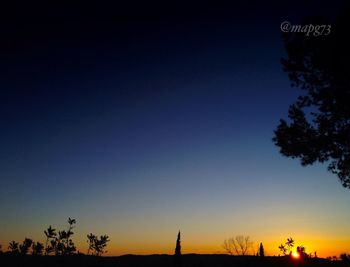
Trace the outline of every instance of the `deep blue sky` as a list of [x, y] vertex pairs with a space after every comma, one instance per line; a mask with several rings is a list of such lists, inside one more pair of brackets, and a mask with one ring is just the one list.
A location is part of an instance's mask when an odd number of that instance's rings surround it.
[[[307, 1], [307, 3], [216, 5], [175, 4], [171, 5], [88, 6], [71, 5], [31, 7], [10, 10], [2, 24], [0, 106], [0, 181], [0, 244], [29, 235], [40, 240], [44, 228], [51, 224], [61, 227], [68, 216], [77, 218], [79, 226], [77, 233], [81, 240], [91, 231], [109, 234], [115, 242], [110, 254], [172, 251], [173, 236], [179, 228], [187, 231], [188, 251], [219, 252], [222, 239], [243, 232], [274, 244], [277, 237], [293, 234], [306, 239], [307, 233], [317, 239], [310, 229], [320, 228], [319, 232], [331, 236], [344, 236], [342, 224], [334, 225], [324, 217], [324, 207], [328, 208], [337, 223], [350, 214], [342, 207], [350, 195], [323, 166], [303, 168], [295, 161], [281, 157], [270, 139], [279, 119], [286, 116], [288, 107], [300, 92], [292, 87], [280, 64], [284, 51], [279, 23], [286, 20], [296, 24], [304, 17], [310, 15], [336, 15], [340, 6]], [[266, 229], [260, 229], [257, 222], [265, 220]], [[204, 232], [208, 236], [200, 243], [199, 238]]]

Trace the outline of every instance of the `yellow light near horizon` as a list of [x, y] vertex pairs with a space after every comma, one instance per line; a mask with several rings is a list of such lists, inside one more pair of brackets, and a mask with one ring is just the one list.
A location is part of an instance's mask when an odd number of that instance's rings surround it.
[[295, 250], [292, 254], [293, 258], [298, 259], [300, 258], [300, 254], [296, 251]]

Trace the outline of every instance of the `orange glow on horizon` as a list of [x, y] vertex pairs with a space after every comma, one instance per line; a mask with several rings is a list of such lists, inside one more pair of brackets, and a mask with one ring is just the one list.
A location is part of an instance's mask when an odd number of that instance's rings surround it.
[[[151, 254], [174, 254], [176, 235], [170, 235], [165, 238], [163, 233], [156, 237], [146, 234], [139, 238], [134, 237], [130, 238], [128, 233], [114, 233], [111, 231], [110, 237], [111, 241], [107, 245], [105, 256], [118, 256], [128, 254], [148, 255]], [[329, 256], [338, 256], [342, 253], [349, 253], [350, 239], [331, 239], [327, 236], [319, 236], [295, 235], [296, 242], [295, 246], [303, 245], [306, 249], [306, 253], [321, 258], [325, 258]], [[227, 254], [222, 245], [223, 239], [225, 235], [209, 237], [202, 239], [202, 237], [197, 235], [185, 232], [182, 237], [182, 254], [190, 253], [205, 254]], [[284, 236], [289, 236], [287, 233], [280, 236], [268, 236], [252, 237], [255, 242], [253, 249], [249, 250], [249, 255], [255, 255], [259, 242], [255, 240], [262, 240], [266, 256], [278, 256], [282, 254], [278, 248], [279, 244], [284, 241]], [[86, 240], [86, 236], [84, 233], [76, 232], [73, 240], [78, 250], [83, 253], [87, 253], [88, 247]], [[0, 241], [0, 245], [2, 245], [2, 251], [8, 251], [8, 243], [12, 240], [19, 242], [23, 241], [22, 232], [13, 238], [9, 237]], [[37, 236], [33, 234], [28, 237], [42, 243], [46, 242], [40, 230]], [[300, 259], [300, 255], [296, 255], [294, 250], [292, 256], [295, 260]]]

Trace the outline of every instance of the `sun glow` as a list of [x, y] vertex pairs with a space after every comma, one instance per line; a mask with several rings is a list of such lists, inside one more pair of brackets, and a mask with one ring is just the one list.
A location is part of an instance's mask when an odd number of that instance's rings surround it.
[[295, 259], [299, 259], [300, 258], [300, 254], [296, 251], [295, 250], [292, 254], [292, 257]]

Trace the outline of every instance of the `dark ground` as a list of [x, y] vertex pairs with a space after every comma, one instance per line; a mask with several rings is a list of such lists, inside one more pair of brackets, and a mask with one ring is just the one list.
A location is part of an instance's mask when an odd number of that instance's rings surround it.
[[127, 255], [115, 257], [98, 257], [79, 255], [67, 257], [41, 256], [43, 257], [27, 256], [0, 255], [0, 267], [14, 267], [49, 266], [56, 267], [60, 266], [69, 267], [78, 266], [95, 267], [99, 266], [104, 267], [110, 266], [125, 267], [143, 266], [186, 267], [203, 267], [238, 266], [282, 266], [291, 267], [314, 266], [350, 266], [349, 264], [339, 261], [331, 261], [319, 258], [307, 259], [300, 261], [291, 259], [287, 257], [266, 257], [262, 259], [258, 257], [248, 256], [243, 257], [239, 256], [217, 255], [187, 254], [181, 257], [181, 263], [174, 261], [174, 256], [168, 255], [149, 255], [145, 256], [131, 255]]

